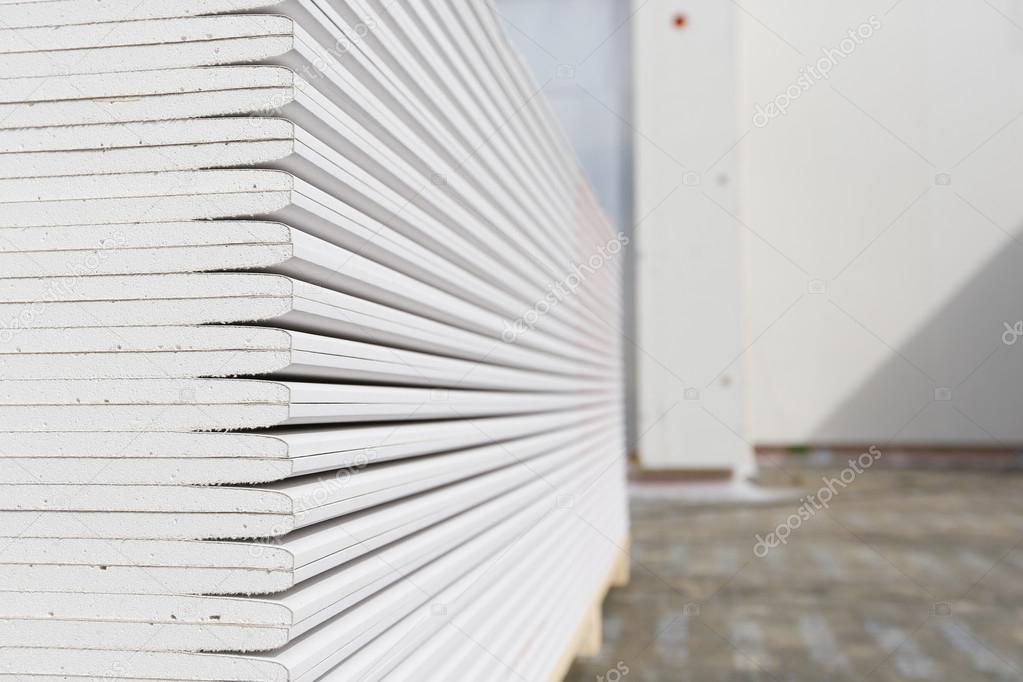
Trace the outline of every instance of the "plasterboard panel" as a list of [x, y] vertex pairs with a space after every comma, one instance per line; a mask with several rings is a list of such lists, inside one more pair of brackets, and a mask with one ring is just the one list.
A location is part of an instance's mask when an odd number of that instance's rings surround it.
[[[551, 508], [550, 487], [565, 485], [586, 460], [576, 460], [569, 469], [548, 475], [519, 490], [438, 525], [429, 528], [299, 584], [291, 590], [270, 598], [90, 595], [59, 593], [7, 593], [0, 613], [7, 643], [11, 645], [31, 645], [42, 632], [60, 637], [64, 648], [94, 648], [98, 646], [144, 650], [267, 650], [276, 648], [435, 560], [469, 542], [488, 545], [490, 553], [498, 549], [487, 531], [510, 522], [522, 530]], [[154, 638], [149, 630], [131, 627], [139, 621], [170, 630]]]
[[155, 18], [225, 13], [270, 7], [281, 0], [92, 0], [85, 2], [81, 0], [0, 0], [0, 24], [7, 28], [16, 28], [84, 24], [122, 20], [126, 17], [139, 20]]
[[85, 432], [4, 432], [5, 456], [0, 458], [4, 483], [73, 483], [80, 480], [76, 471], [83, 468], [89, 473], [84, 480], [109, 484], [183, 484], [258, 483], [296, 476], [365, 466], [369, 462], [383, 462], [502, 441], [606, 417], [610, 409], [607, 405], [578, 411], [458, 420], [449, 422], [412, 422], [381, 426], [351, 426], [268, 430], [255, 433]]
[[7, 380], [225, 377], [270, 374], [290, 379], [495, 390], [563, 392], [610, 389], [609, 379], [563, 376], [497, 366], [306, 333], [256, 327], [196, 327], [172, 327], [78, 328], [47, 330], [24, 330], [4, 343], [0, 338], [0, 376]]
[[256, 380], [208, 379], [142, 379], [138, 380], [37, 380], [4, 382], [0, 390], [0, 430], [49, 431], [56, 422], [70, 430], [95, 431], [114, 425], [123, 430], [149, 431], [156, 422], [167, 429], [199, 431], [254, 428], [302, 424], [443, 419], [532, 413], [598, 404], [610, 399], [611, 393], [566, 394], [410, 388]]
[[[538, 298], [514, 300], [498, 286], [458, 268], [436, 253], [379, 223], [372, 222], [350, 206], [290, 174], [268, 170], [219, 170], [215, 171], [188, 171], [148, 174], [124, 174], [113, 177], [91, 176], [0, 180], [0, 202], [7, 211], [0, 223], [1, 227], [23, 227], [145, 221], [230, 218], [242, 215], [278, 219], [345, 248], [362, 254], [382, 264], [514, 319], [530, 311]], [[552, 317], [540, 316], [550, 329], [560, 330], [560, 339], [540, 333], [524, 335], [523, 343], [568, 356], [585, 354], [600, 362], [594, 351], [564, 340], [574, 337], [569, 327]], [[498, 336], [506, 330], [506, 325], [491, 321]], [[24, 201], [30, 187], [36, 200]]]
[[9, 591], [75, 591], [86, 588], [92, 592], [160, 594], [171, 588], [175, 594], [263, 594], [281, 591], [460, 514], [473, 512], [479, 505], [506, 504], [502, 496], [511, 494], [520, 497], [535, 493], [538, 484], [549, 490], [547, 479], [558, 479], [581, 463], [592, 472], [591, 452], [573, 446], [550, 452], [489, 473], [294, 531], [268, 544], [205, 541], [53, 539], [22, 537], [10, 540], [11, 551], [4, 563], [2, 590]]
[[[497, 572], [491, 570], [495, 549], [469, 543], [414, 573], [409, 581], [404, 581], [367, 599], [327, 621], [277, 652], [245, 656], [237, 654], [136, 653], [121, 674], [133, 677], [167, 678], [172, 668], [174, 678], [186, 680], [311, 680], [322, 676], [392, 626], [399, 623], [463, 576], [483, 577]], [[27, 649], [12, 647], [8, 671], [19, 674], [54, 674], [53, 660], [60, 660], [63, 674], [103, 677], [101, 662], [104, 658], [86, 650]], [[508, 522], [499, 531], [491, 534], [488, 540], [501, 539], [505, 543], [515, 540], [517, 545], [539, 542], [541, 538], [559, 534], [559, 529], [574, 528], [569, 519], [571, 515], [548, 514], [540, 516], [537, 522], [521, 529]], [[599, 497], [589, 496], [589, 504], [598, 504]], [[578, 487], [560, 489], [569, 494]]]
[[[318, 91], [300, 79], [295, 83], [306, 95], [305, 109], [326, 110], [327, 116], [321, 114], [316, 123], [310, 123], [317, 132], [324, 130], [323, 121], [333, 120], [333, 127], [327, 126], [327, 131], [368, 125], [385, 138], [399, 140], [399, 145], [390, 151], [389, 169], [396, 163], [395, 148], [404, 151], [410, 149], [423, 156], [424, 165], [420, 165], [420, 181], [412, 186], [411, 202], [417, 203], [428, 194], [438, 194], [431, 189], [431, 179], [439, 174], [453, 184], [457, 178], [490, 178], [492, 173], [479, 173], [473, 164], [476, 156], [488, 153], [487, 145], [471, 145], [464, 147], [466, 155], [448, 156], [446, 161], [437, 154], [454, 148], [450, 138], [442, 138], [425, 147], [421, 138], [431, 138], [431, 131], [442, 130], [440, 126], [420, 127], [414, 132], [408, 126], [419, 119], [420, 110], [397, 117], [388, 106], [379, 102], [380, 93], [394, 88], [398, 81], [378, 75], [376, 81], [365, 75], [378, 70], [363, 61], [362, 49], [345, 51], [340, 56], [334, 46], [351, 42], [337, 27], [345, 25], [332, 9], [304, 1], [282, 5], [290, 12], [317, 24], [320, 40], [327, 48], [311, 43], [305, 34], [296, 33], [296, 49], [277, 60], [302, 73], [322, 73], [327, 77], [314, 79]], [[580, 222], [575, 219], [580, 206], [578, 201], [568, 203], [573, 212], [550, 223], [553, 227], [588, 226], [590, 221]], [[569, 232], [568, 248], [579, 261], [600, 245], [600, 240], [592, 242], [592, 248], [584, 252], [575, 251], [581, 244], [583, 234]], [[533, 233], [534, 248], [521, 252], [527, 258], [526, 265], [548, 249], [553, 235], [537, 240]], [[555, 195], [563, 200], [586, 191], [577, 174], [571, 177], [565, 192]], [[530, 223], [498, 223], [495, 233], [499, 238], [523, 228]], [[573, 266], [573, 260], [559, 265], [546, 264], [548, 276], [561, 277]], [[374, 164], [388, 149], [377, 144], [376, 153], [359, 157], [362, 163]], [[490, 189], [488, 200], [492, 203], [506, 193]], [[505, 243], [513, 250], [521, 248], [525, 242], [513, 239]], [[488, 209], [488, 202], [472, 203], [476, 211]], [[599, 214], [590, 210], [588, 218], [600, 223]], [[470, 230], [464, 234], [473, 238], [483, 232]], [[407, 171], [398, 175], [390, 174], [391, 182], [406, 175]], [[457, 209], [459, 204], [448, 202], [447, 210]], [[219, 18], [201, 19], [202, 22], [215, 22]], [[353, 78], [348, 68], [359, 74], [359, 78]], [[269, 108], [279, 108], [284, 105], [278, 102]], [[505, 164], [505, 171], [516, 166]], [[349, 113], [362, 112], [355, 118]], [[450, 167], [453, 173], [441, 172]]]
[[[583, 464], [586, 440], [578, 435], [587, 411], [590, 425], [612, 458], [618, 456], [620, 426], [616, 416], [619, 344], [615, 336], [592, 333], [605, 328], [603, 314], [620, 310], [621, 299], [614, 284], [619, 270], [612, 261], [579, 294], [545, 317], [533, 333], [514, 344], [495, 345], [490, 354], [482, 355], [481, 338], [495, 338], [493, 321], [513, 319], [534, 305], [546, 282], [564, 276], [567, 264], [587, 253], [589, 246], [612, 238], [541, 105], [530, 103], [522, 127], [517, 120], [463, 168], [456, 161], [473, 150], [472, 137], [503, 118], [501, 111], [529, 89], [504, 46], [494, 42], [493, 22], [478, 8], [433, 7], [415, 2], [391, 15], [388, 8], [378, 8], [398, 20], [407, 36], [420, 23], [415, 50], [427, 58], [427, 77], [419, 88], [374, 39], [347, 55], [350, 59], [322, 59], [334, 39], [353, 28], [351, 21], [368, 9], [360, 3], [318, 3], [311, 0], [288, 0], [280, 9], [303, 26], [269, 39], [233, 27], [245, 21], [233, 16], [225, 21], [159, 22], [117, 27], [117, 31], [138, 27], [137, 37], [111, 41], [120, 48], [91, 51], [90, 42], [100, 33], [95, 25], [68, 32], [53, 31], [80, 41], [64, 47], [80, 48], [85, 70], [117, 68], [113, 58], [138, 57], [145, 66], [217, 63], [283, 49], [275, 40], [291, 38], [288, 48], [271, 59], [307, 74], [312, 82], [295, 79], [269, 109], [264, 98], [273, 90], [272, 79], [289, 75], [278, 71], [252, 71], [252, 82], [222, 81], [224, 90], [210, 90], [207, 83], [233, 67], [196, 70], [196, 82], [151, 98], [137, 96], [150, 86], [139, 82], [163, 77], [160, 71], [147, 72], [136, 81], [142, 89], [122, 89], [119, 97], [73, 102], [42, 101], [31, 124], [37, 125], [67, 104], [73, 118], [64, 121], [81, 125], [87, 108], [102, 115], [117, 111], [152, 120], [168, 115], [166, 111], [186, 116], [249, 111], [294, 114], [305, 137], [284, 156], [287, 144], [268, 151], [263, 145], [279, 145], [274, 133], [241, 140], [158, 137], [188, 129], [183, 124], [151, 126], [160, 150], [176, 156], [171, 147], [226, 143], [233, 163], [251, 164], [265, 154], [292, 178], [279, 186], [246, 187], [247, 177], [233, 176], [220, 184], [221, 191], [207, 191], [222, 179], [186, 171], [173, 180], [184, 180], [185, 189], [172, 181], [170, 172], [133, 178], [117, 174], [83, 180], [64, 178], [0, 184], [13, 198], [27, 194], [41, 199], [34, 215], [27, 206], [22, 216], [34, 227], [46, 230], [42, 236], [71, 243], [76, 229], [102, 229], [139, 221], [237, 220], [248, 217], [278, 221], [290, 228], [290, 241], [198, 243], [203, 250], [167, 256], [153, 252], [161, 248], [187, 248], [188, 244], [169, 245], [138, 242], [150, 268], [163, 267], [186, 273], [194, 265], [215, 262], [218, 246], [233, 248], [233, 268], [271, 268], [277, 275], [231, 275], [240, 279], [215, 279], [208, 275], [123, 279], [68, 274], [72, 276], [0, 282], [0, 293], [10, 296], [6, 313], [14, 314], [38, 303], [45, 314], [31, 313], [37, 329], [57, 332], [49, 338], [15, 326], [21, 345], [34, 351], [26, 354], [22, 348], [15, 349], [25, 357], [34, 355], [84, 355], [110, 353], [102, 369], [116, 375], [116, 353], [123, 350], [97, 336], [106, 328], [136, 330], [141, 354], [162, 352], [144, 337], [147, 314], [154, 323], [168, 326], [223, 322], [270, 323], [287, 333], [289, 345], [277, 347], [278, 337], [254, 342], [255, 352], [288, 353], [287, 359], [274, 356], [272, 363], [288, 361], [266, 384], [286, 387], [288, 420], [384, 418], [386, 410], [421, 400], [429, 389], [405, 387], [410, 375], [385, 366], [388, 353], [401, 349], [403, 361], [432, 374], [428, 385], [453, 378], [460, 362], [484, 360], [494, 390], [472, 390], [474, 397], [492, 393], [494, 416], [456, 419], [446, 423], [413, 423], [398, 426], [438, 428], [432, 434], [402, 430], [404, 439], [394, 447], [384, 439], [387, 458], [404, 457], [388, 465], [373, 460], [374, 451], [359, 453], [359, 437], [352, 432], [366, 428], [361, 438], [372, 438], [373, 429], [391, 426], [323, 427], [297, 430], [285, 424], [259, 434], [237, 434], [244, 438], [274, 438], [288, 446], [283, 454], [277, 448], [265, 448], [250, 459], [266, 463], [284, 462], [326, 475], [304, 478], [292, 476], [279, 483], [246, 487], [193, 488], [185, 486], [109, 485], [97, 481], [81, 498], [66, 496], [72, 487], [38, 481], [9, 496], [23, 511], [13, 511], [3, 526], [20, 526], [21, 539], [27, 543], [47, 541], [25, 533], [52, 536], [53, 544], [18, 545], [21, 552], [54, 553], [76, 532], [72, 524], [96, 523], [99, 535], [114, 540], [140, 530], [176, 538], [177, 523], [189, 524], [191, 513], [178, 513], [174, 524], [162, 525], [172, 515], [169, 494], [179, 493], [184, 505], [206, 506], [209, 499], [229, 506], [201, 529], [200, 538], [233, 524], [247, 535], [272, 535], [287, 531], [286, 515], [266, 503], [283, 499], [292, 501], [291, 517], [297, 518], [295, 505], [308, 497], [313, 501], [298, 523], [319, 522], [281, 537], [280, 553], [269, 552], [269, 565], [257, 580], [250, 565], [154, 566], [176, 589], [210, 586], [202, 580], [224, 579], [224, 585], [269, 593], [287, 589], [289, 580], [300, 580], [298, 590], [315, 597], [303, 602], [310, 616], [288, 622], [287, 637], [313, 627], [285, 649], [265, 656], [170, 656], [144, 655], [141, 668], [117, 671], [118, 677], [159, 679], [211, 676], [223, 680], [235, 674], [311, 680], [326, 674], [345, 680], [345, 662], [377, 637], [404, 620], [423, 600], [445, 591], [460, 575], [472, 575], [472, 565], [502, 545], [485, 532], [489, 550], [478, 549], [473, 558], [450, 563], [456, 550], [438, 555], [449, 544], [417, 544], [415, 533], [437, 532], [421, 524], [428, 518], [445, 524], [469, 523], [452, 517], [456, 501], [464, 509], [488, 504], [480, 499], [484, 479], [492, 490], [503, 489], [508, 496], [530, 484], [524, 470], [547, 468], [548, 478], [556, 476], [554, 461]], [[382, 298], [397, 290], [396, 279], [383, 276], [368, 283], [368, 288], [339, 290], [321, 278], [338, 263], [318, 254], [321, 244], [306, 241], [314, 257], [298, 254], [296, 233], [327, 238], [351, 254], [364, 246], [358, 242], [359, 227], [374, 226], [361, 221], [359, 211], [388, 225], [388, 217], [373, 211], [386, 210], [388, 195], [369, 181], [363, 194], [369, 201], [335, 188], [325, 189], [346, 165], [329, 159], [333, 151], [365, 169], [384, 188], [396, 187], [399, 194], [432, 179], [432, 173], [457, 173], [436, 189], [428, 187], [430, 198], [413, 197], [418, 234], [406, 226], [396, 232], [424, 248], [420, 257], [388, 236], [388, 244], [368, 255], [373, 263], [462, 299], [499, 317], [480, 315], [466, 307], [416, 301], [414, 288], [405, 288], [406, 301]], [[51, 157], [8, 156], [10, 175], [17, 175], [16, 165], [40, 163], [32, 172], [46, 172], [45, 164], [67, 162], [67, 168], [82, 171], [87, 164], [112, 163], [103, 170], [122, 171], [154, 161], [147, 153], [128, 152], [128, 145], [144, 136], [119, 138], [98, 130], [93, 131], [113, 145], [108, 156], [76, 161], [60, 156], [64, 146], [74, 150], [71, 131], [37, 131], [19, 139], [44, 143], [27, 153], [56, 154]], [[399, 541], [406, 565], [428, 586], [426, 593], [409, 591], [408, 580], [390, 586], [370, 580], [373, 574], [357, 572], [371, 559], [360, 548], [375, 545], [377, 552], [399, 551], [384, 543]], [[40, 401], [25, 408], [80, 407], [118, 410], [153, 407], [151, 399], [136, 400], [107, 380], [87, 380], [98, 391], [79, 404], [51, 405]], [[109, 646], [138, 645], [137, 633], [118, 629], [124, 621], [107, 621], [96, 633], [74, 625], [75, 617], [58, 625], [80, 647], [104, 637]], [[275, 646], [282, 632], [269, 621], [221, 623], [238, 648]], [[13, 564], [27, 583], [56, 575], [54, 571], [81, 569], [143, 581], [131, 566]], [[152, 379], [141, 379], [131, 385], [153, 393], [160, 407], [190, 407], [193, 394], [180, 383], [159, 385]], [[283, 406], [265, 396], [247, 396], [241, 403], [227, 394], [213, 400], [203, 394], [203, 407], [226, 412], [202, 418], [225, 424], [227, 410]], [[518, 461], [472, 473], [486, 447], [500, 447], [518, 453]], [[465, 434], [484, 423], [505, 421], [506, 438], [499, 446], [473, 440]], [[606, 494], [596, 504], [608, 515], [593, 522], [619, 537], [623, 510]], [[448, 122], [428, 100], [443, 96], [438, 83], [448, 80], [470, 86], [443, 104], [457, 116]], [[137, 77], [129, 72], [121, 72], [114, 79], [70, 76], [66, 84], [68, 93], [86, 84], [108, 89], [123, 87], [115, 81]], [[187, 461], [215, 459], [203, 456], [202, 451], [153, 458], [153, 452], [135, 452], [112, 460], [178, 460], [170, 466], [187, 466]], [[74, 668], [95, 654], [84, 650], [66, 652], [72, 675], [108, 675], [109, 666]], [[169, 648], [217, 648], [203, 644], [189, 622], [166, 645]], [[67, 342], [57, 337], [68, 325], [53, 324], [52, 315], [72, 318], [87, 335]], [[36, 390], [39, 400], [53, 401], [46, 388], [67, 392], [73, 382], [25, 383], [19, 388]], [[352, 474], [331, 468], [348, 460], [358, 467], [345, 492], [328, 485], [338, 475]], [[341, 531], [354, 523], [369, 534], [367, 541], [345, 544], [339, 541]], [[159, 428], [205, 428], [174, 413], [159, 419]], [[377, 386], [305, 385], [295, 379], [363, 380]], [[10, 55], [26, 67], [46, 74], [48, 54], [37, 60], [28, 54]], [[209, 162], [193, 149], [170, 162], [182, 168]], [[186, 44], [174, 46], [174, 37], [164, 41], [157, 35], [159, 27], [181, 27]], [[25, 522], [29, 507], [53, 506], [67, 511], [46, 511], [30, 529]], [[219, 54], [201, 54], [202, 35], [196, 27], [216, 26], [207, 34]], [[571, 621], [580, 603], [562, 600], [569, 612], [559, 614], [558, 625]], [[126, 186], [125, 195], [90, 193], [104, 184]], [[549, 401], [578, 393], [578, 386], [593, 387], [562, 408]], [[26, 224], [18, 222], [17, 200], [3, 206], [14, 219], [11, 234]], [[249, 543], [215, 543], [220, 561], [230, 562], [224, 546], [230, 544], [251, 550]], [[128, 607], [113, 614], [145, 621], [148, 615]], [[516, 419], [514, 401], [532, 401], [532, 410]], [[349, 273], [348, 287], [361, 286], [367, 269]], [[545, 374], [546, 390], [517, 382]], [[470, 449], [442, 453], [445, 439], [468, 440], [453, 447]], [[121, 493], [121, 501], [105, 511], [102, 498]], [[258, 642], [246, 638], [246, 629], [264, 625]], [[39, 652], [29, 649], [14, 653], [19, 665]], [[13, 669], [13, 674], [49, 674], [45, 668]], [[144, 188], [165, 181], [170, 190], [151, 194]], [[244, 195], [269, 189], [259, 205]], [[439, 403], [469, 395], [443, 391]], [[284, 23], [270, 16], [255, 21], [269, 27]], [[102, 447], [76, 459], [102, 459]], [[544, 665], [539, 659], [529, 662], [530, 678]], [[124, 291], [143, 291], [143, 298], [121, 299]], [[479, 77], [495, 73], [497, 87], [489, 81], [480, 87]], [[220, 300], [216, 290], [226, 283], [230, 300]], [[360, 147], [352, 140], [366, 132], [372, 139]], [[219, 353], [217, 345], [182, 352]], [[25, 79], [11, 79], [15, 92], [30, 83]], [[25, 460], [49, 460], [52, 464], [62, 459], [36, 455]], [[91, 573], [88, 584], [110, 585]], [[106, 325], [86, 318], [109, 314]], [[205, 133], [216, 124], [200, 124], [195, 130]], [[355, 605], [354, 600], [374, 589], [372, 596]], [[178, 399], [164, 391], [174, 385], [179, 391]], [[97, 547], [74, 545], [77, 551], [96, 551]], [[188, 310], [202, 307], [207, 320]], [[346, 242], [339, 240], [337, 227], [346, 230]], [[204, 380], [205, 388], [221, 385], [216, 380]], [[153, 473], [173, 477], [173, 468]], [[450, 226], [453, 232], [441, 232], [434, 225]], [[272, 263], [291, 249], [286, 262]], [[113, 439], [134, 437], [111, 431]], [[295, 599], [294, 589], [278, 598]], [[51, 670], [54, 675], [66, 675], [69, 669]], [[82, 361], [66, 357], [71, 368]], [[93, 511], [71, 511], [85, 504]], [[503, 299], [503, 287], [515, 292]], [[344, 574], [344, 592], [336, 591]], [[321, 60], [324, 68], [307, 70]], [[89, 139], [84, 129], [78, 145]], [[347, 374], [330, 374], [330, 366]], [[466, 525], [464, 535], [479, 527]], [[357, 227], [339, 223], [339, 216]], [[101, 433], [81, 432], [96, 439]], [[345, 204], [358, 210], [346, 214]], [[564, 635], [548, 630], [556, 640]], [[152, 212], [143, 203], [156, 203]], [[249, 381], [225, 380], [230, 385]], [[145, 238], [160, 242], [151, 232]]]
[[[7, 229], [0, 247], [0, 278], [71, 277], [134, 273], [148, 274], [190, 272], [212, 269], [264, 269], [394, 307], [499, 338], [508, 329], [502, 318], [453, 296], [333, 244], [279, 224], [248, 221], [189, 222], [124, 224]], [[70, 279], [52, 283], [55, 291], [70, 286]], [[37, 300], [54, 302], [55, 294]], [[19, 327], [13, 319], [7, 329]]]
[[[381, 239], [404, 220], [404, 233], [447, 258], [460, 260], [462, 265], [505, 283], [509, 289], [523, 291], [528, 289], [518, 277], [484, 251], [464, 239], [445, 224], [427, 214], [315, 138], [286, 121], [271, 119], [222, 119], [214, 124], [206, 121], [186, 121], [141, 123], [131, 126], [129, 133], [122, 124], [61, 128], [37, 128], [0, 133], [0, 157], [0, 175], [10, 178], [105, 173], [115, 174], [250, 165], [270, 165], [291, 172], [353, 206], [392, 216], [386, 230], [376, 221], [353, 214], [348, 217], [362, 223]], [[503, 303], [505, 312], [522, 310], [524, 304], [498, 291], [493, 302]], [[493, 327], [504, 328], [491, 312], [476, 313]], [[556, 325], [553, 320], [543, 325], [564, 336], [571, 332], [563, 325]], [[491, 251], [501, 248], [491, 244]], [[464, 312], [459, 321], [465, 324]], [[415, 246], [406, 242], [407, 250]]]
[[[53, 537], [169, 539], [278, 536], [302, 527], [515, 464], [571, 442], [588, 431], [577, 427], [514, 441], [366, 469], [340, 487], [321, 477], [297, 478], [251, 489], [130, 486], [104, 491], [102, 486], [7, 486], [18, 497], [2, 503], [9, 511], [0, 511], [8, 537], [22, 535], [24, 521], [32, 521], [32, 534], [41, 537]], [[127, 496], [117, 501], [107, 500], [112, 491]], [[190, 511], [183, 514], [186, 503]]]
[[[24, 329], [58, 329], [75, 327], [172, 326], [218, 323], [253, 322], [319, 334], [509, 366], [582, 375], [605, 376], [608, 370], [562, 357], [552, 356], [500, 339], [494, 339], [342, 293], [277, 275], [228, 273], [10, 279], [0, 281], [0, 317], [8, 333], [3, 337], [13, 343]], [[133, 292], [132, 299], [120, 298], [125, 289]]]

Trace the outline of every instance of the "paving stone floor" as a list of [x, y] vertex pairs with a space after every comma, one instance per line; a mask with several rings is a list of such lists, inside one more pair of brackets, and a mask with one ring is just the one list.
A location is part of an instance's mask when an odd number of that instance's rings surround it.
[[[804, 508], [805, 521], [788, 519], [803, 504], [798, 499], [769, 506], [694, 509], [671, 499], [633, 501], [632, 582], [610, 594], [604, 608], [605, 646], [599, 657], [577, 661], [567, 681], [602, 680], [609, 682], [786, 682], [940, 680], [958, 682], [1023, 680], [1023, 474], [866, 469], [847, 485], [831, 484], [836, 493], [824, 509], [820, 499]], [[761, 473], [761, 483], [815, 492], [840, 471], [790, 467]], [[786, 543], [755, 556], [755, 535], [766, 535], [788, 520], [793, 529]]]

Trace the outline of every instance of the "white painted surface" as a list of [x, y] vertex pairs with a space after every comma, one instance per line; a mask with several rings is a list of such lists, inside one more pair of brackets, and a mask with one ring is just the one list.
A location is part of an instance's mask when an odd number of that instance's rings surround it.
[[[1023, 69], [1023, 3], [1011, 0], [976, 4], [960, 0], [842, 3], [750, 1], [741, 17], [741, 126], [748, 134], [735, 152], [742, 161], [742, 218], [757, 235], [748, 234], [747, 314], [750, 340], [749, 432], [757, 444], [920, 444], [1005, 447], [1023, 442], [1021, 382], [1023, 378], [1023, 346], [1002, 344], [1006, 325], [1023, 319], [1020, 175], [1023, 170], [1023, 81], [1014, 76]], [[833, 67], [829, 79], [816, 80], [793, 101], [786, 114], [754, 126], [753, 113], [798, 80], [801, 68], [823, 57], [822, 49], [841, 49], [848, 30], [878, 26]]]
[[[737, 394], [746, 387], [746, 415], [717, 388], [701, 392], [701, 403], [670, 438], [729, 439], [728, 428], [759, 444], [870, 444], [1012, 446], [1023, 441], [1020, 342], [1006, 347], [1000, 336], [1023, 317], [1017, 294], [1023, 286], [1020, 240], [1023, 210], [1017, 189], [1023, 146], [1023, 85], [1013, 75], [1023, 67], [1023, 2], [1000, 0], [978, 6], [963, 0], [876, 0], [848, 5], [774, 0], [684, 6], [651, 0], [636, 13], [636, 99], [665, 98], [665, 123], [624, 115], [636, 134], [638, 220], [677, 182], [682, 163], [700, 175], [701, 184], [687, 195], [685, 186], [660, 209], [684, 217], [687, 238], [677, 269], [692, 275], [667, 297], [695, 327], [681, 330], [669, 349], [646, 350], [681, 377], [677, 380], [641, 351], [640, 381], [654, 381], [656, 394], [671, 394], [661, 383], [700, 386], [700, 372], [738, 357], [731, 369]], [[576, 39], [607, 23], [613, 3], [504, 0], [498, 5], [540, 79], [551, 78], [547, 88], [585, 160], [615, 136], [602, 117], [619, 102], [601, 89], [614, 85], [614, 66], [600, 62], [606, 73], [594, 73], [592, 62], [558, 80], [557, 65], [578, 65]], [[828, 78], [800, 86], [801, 70], [835, 48], [863, 24], [871, 35], [835, 62]], [[732, 251], [721, 234], [738, 230], [743, 249], [741, 298], [732, 291], [734, 275], [707, 267]], [[754, 125], [756, 111], [795, 84], [801, 91], [782, 116]], [[646, 463], [671, 449], [655, 430], [644, 436], [638, 448]], [[721, 340], [736, 337], [728, 298], [741, 303], [741, 344]], [[675, 12], [684, 12], [689, 22], [683, 31], [669, 31]], [[609, 107], [590, 108], [580, 85]], [[640, 225], [638, 249], [652, 224], [656, 214]], [[663, 157], [652, 175], [643, 169], [646, 159]], [[716, 185], [719, 174], [732, 178], [727, 189]], [[725, 425], [712, 421], [699, 407], [710, 409]], [[736, 215], [731, 219], [702, 192]], [[718, 20], [731, 10], [735, 22]], [[566, 33], [564, 44], [549, 38]]]
[[636, 448], [644, 467], [676, 469], [716, 469], [748, 472], [752, 466], [750, 447], [744, 435], [743, 398], [746, 382], [739, 357], [743, 351], [740, 228], [732, 217], [738, 201], [735, 158], [727, 154], [739, 138], [735, 118], [735, 5], [708, 0], [690, 3], [684, 8], [689, 23], [681, 29], [675, 26], [678, 4], [664, 0], [635, 4], [639, 11], [634, 18], [635, 51], [636, 203], [636, 235], [638, 306], [639, 442]]

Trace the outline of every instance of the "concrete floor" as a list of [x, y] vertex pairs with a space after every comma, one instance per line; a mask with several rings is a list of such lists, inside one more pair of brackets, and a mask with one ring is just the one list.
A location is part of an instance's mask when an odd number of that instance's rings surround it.
[[[1023, 680], [1023, 475], [1018, 473], [920, 472], [867, 469], [846, 486], [831, 484], [837, 492], [825, 510], [819, 501], [810, 518], [793, 530], [786, 544], [754, 555], [755, 535], [765, 536], [799, 509], [800, 500], [757, 507], [691, 508], [674, 499], [646, 499], [633, 501], [632, 583], [609, 594], [604, 610], [605, 644], [601, 657], [577, 661], [567, 681], [686, 682], [876, 680], [945, 680], [956, 682]], [[813, 493], [823, 486], [822, 476], [838, 476], [838, 470], [791, 469], [762, 472], [762, 484], [797, 487]]]

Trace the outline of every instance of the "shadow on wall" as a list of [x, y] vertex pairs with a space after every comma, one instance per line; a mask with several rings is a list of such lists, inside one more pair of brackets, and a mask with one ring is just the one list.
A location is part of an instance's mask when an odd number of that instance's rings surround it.
[[889, 358], [815, 428], [811, 443], [815, 445], [866, 445], [863, 434], [887, 434], [877, 445], [895, 441], [903, 445], [1007, 449], [1023, 447], [1023, 273], [1023, 239], [1019, 230], [1011, 243], [988, 261], [902, 344], [893, 348]]

